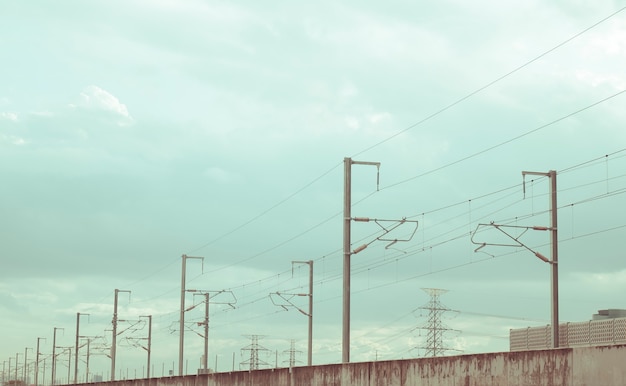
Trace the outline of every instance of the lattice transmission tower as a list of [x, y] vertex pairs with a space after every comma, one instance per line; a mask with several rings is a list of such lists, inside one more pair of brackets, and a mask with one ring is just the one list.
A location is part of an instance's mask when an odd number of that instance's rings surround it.
[[442, 316], [447, 312], [453, 311], [441, 303], [440, 296], [449, 291], [444, 289], [426, 288], [421, 289], [430, 295], [430, 300], [426, 305], [419, 307], [419, 309], [428, 311], [428, 319], [426, 323], [418, 328], [421, 330], [426, 330], [426, 341], [424, 345], [416, 348], [424, 350], [424, 357], [435, 357], [445, 355], [446, 351], [460, 351], [446, 346], [444, 340], [444, 335], [449, 332], [453, 331], [458, 332], [458, 330], [454, 330], [447, 327], [442, 321]]
[[297, 363], [301, 363], [301, 361], [297, 360], [297, 355], [302, 353], [302, 351], [298, 350], [296, 350], [295, 345], [295, 340], [291, 338], [290, 343], [290, 349], [288, 350], [283, 351], [283, 354], [289, 354], [289, 360], [287, 361], [283, 361], [283, 363], [287, 363], [289, 367], [294, 367]]
[[259, 335], [247, 335], [245, 336], [251, 339], [251, 344], [241, 349], [241, 351], [249, 351], [250, 353], [249, 359], [240, 363], [240, 368], [246, 368], [250, 370], [258, 370], [261, 366], [265, 367], [269, 367], [269, 364], [259, 358], [259, 352], [269, 352], [270, 350], [258, 344], [259, 338], [263, 337]]

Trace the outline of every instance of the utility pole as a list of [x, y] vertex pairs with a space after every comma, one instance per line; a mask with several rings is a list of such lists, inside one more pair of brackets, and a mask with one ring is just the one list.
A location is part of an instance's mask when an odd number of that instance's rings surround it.
[[17, 383], [18, 379], [18, 359], [19, 353], [16, 353], [16, 357], [15, 370], [15, 380]]
[[556, 175], [557, 173], [554, 169], [547, 172], [536, 172], [522, 171], [523, 178], [527, 175], [534, 175], [545, 176], [550, 179], [550, 202], [551, 222], [550, 227], [551, 235], [550, 239], [551, 245], [551, 260], [547, 262], [550, 264], [551, 272], [551, 319], [552, 341], [552, 348], [559, 348], [559, 314], [558, 275], [558, 231], [557, 224], [558, 220], [557, 211], [557, 186]]
[[208, 351], [209, 317], [209, 310], [211, 299], [216, 297], [223, 293], [230, 293], [232, 300], [230, 301], [213, 301], [214, 304], [226, 304], [234, 308], [234, 305], [237, 301], [232, 291], [221, 290], [217, 291], [190, 289], [185, 291], [188, 292], [193, 293], [194, 297], [197, 295], [203, 296], [204, 300], [200, 303], [195, 304], [185, 309], [185, 312], [192, 310], [201, 304], [205, 304], [204, 321], [198, 323], [198, 326], [203, 326], [204, 332], [203, 334], [196, 332], [204, 339], [204, 352], [202, 362], [202, 367], [205, 373], [208, 373]]
[[70, 346], [65, 348], [68, 350], [68, 366], [67, 379], [67, 383], [68, 385], [71, 381], [70, 382], [71, 365], [72, 347]]
[[[371, 162], [355, 161], [348, 157], [344, 157], [344, 201], [343, 236], [343, 312], [342, 335], [342, 363], [350, 363], [350, 294], [351, 250], [351, 193], [351, 169], [353, 164], [362, 165], [369, 165], [376, 166], [378, 171], [380, 168], [380, 162]], [[377, 186], [379, 178], [379, 173], [377, 173]]]
[[90, 369], [89, 365], [90, 355], [90, 346], [91, 338], [87, 338], [87, 345], [86, 364], [85, 379], [85, 383], [88, 383], [89, 381], [89, 373]]
[[56, 334], [57, 330], [65, 330], [62, 328], [54, 327], [53, 333], [53, 337], [52, 358], [52, 371], [51, 369], [52, 376], [51, 385], [55, 385], [56, 383], [55, 376], [56, 378]]
[[28, 350], [32, 350], [32, 348], [25, 347], [24, 357], [24, 361], [23, 376], [23, 381], [27, 384], [30, 382], [27, 382], [27, 363], [28, 365], [27, 358], [27, 352]]
[[151, 347], [152, 325], [152, 315], [147, 315], [149, 316], [139, 316], [141, 317], [148, 318], [148, 332], [147, 343], [147, 347], [141, 347], [144, 348], [147, 352], [147, 376], [148, 380], [151, 376], [150, 375], [151, 353]]
[[113, 328], [112, 333], [111, 358], [111, 381], [115, 381], [116, 349], [117, 334], [118, 312], [117, 314], [118, 308], [118, 294], [121, 292], [125, 292], [129, 293], [132, 291], [127, 290], [123, 290], [115, 289], [114, 300], [114, 309], [112, 323]]
[[[558, 303], [559, 299], [558, 290], [558, 257], [557, 194], [556, 171], [552, 170], [548, 172], [535, 172], [521, 171], [524, 178], [523, 188], [525, 196], [525, 175], [535, 175], [544, 176], [550, 178], [550, 212], [551, 214], [550, 227], [542, 226], [525, 226], [498, 224], [493, 223], [485, 224], [478, 224], [476, 230], [472, 236], [472, 243], [479, 245], [475, 252], [488, 245], [494, 246], [521, 247], [526, 249], [531, 252], [538, 258], [544, 262], [550, 264], [551, 298], [551, 335], [552, 339], [551, 344], [552, 348], [559, 348], [559, 308]], [[534, 250], [519, 239], [529, 230], [550, 231], [551, 259]], [[495, 243], [479, 242], [474, 241], [474, 236], [480, 227], [486, 227], [491, 226], [513, 241], [507, 243], [499, 242]], [[504, 229], [513, 228], [524, 229], [520, 234], [514, 235]]]
[[37, 340], [36, 355], [34, 375], [34, 386], [38, 386], [39, 363], [40, 347], [40, 340], [45, 338], [38, 337]]
[[[82, 315], [90, 315], [88, 314], [82, 313], [81, 315], [80, 311], [78, 314], [77, 312], [76, 323], [76, 330], [75, 351], [75, 357], [74, 378], [74, 384], [76, 384], [77, 383], [78, 373], [79, 341], [80, 333], [79, 335], [80, 317]], [[69, 378], [68, 381], [69, 383]]]
[[308, 315], [308, 341], [307, 362], [307, 366], [312, 366], [312, 347], [313, 327], [312, 323], [313, 313], [313, 260], [309, 260], [307, 261], [292, 261], [292, 264], [305, 264], [309, 265], [309, 292], [307, 295], [309, 299], [308, 312], [307, 317]]
[[210, 294], [211, 293], [207, 292], [203, 294], [205, 299], [204, 298], [205, 306], [205, 316], [203, 324], [204, 324], [204, 345], [203, 366], [204, 372], [207, 373], [208, 371], [208, 343], [209, 321], [209, 314]]
[[194, 257], [183, 254], [182, 257], [181, 291], [180, 313], [180, 317], [179, 324], [180, 328], [179, 345], [179, 359], [178, 368], [180, 376], [184, 375], [183, 373], [184, 351], [184, 333], [185, 329], [184, 322], [185, 302], [186, 284], [186, 259], [199, 259], [203, 261], [204, 257]]

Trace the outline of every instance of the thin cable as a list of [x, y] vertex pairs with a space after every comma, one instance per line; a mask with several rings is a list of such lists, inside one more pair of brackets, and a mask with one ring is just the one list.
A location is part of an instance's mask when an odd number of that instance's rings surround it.
[[253, 222], [264, 216], [266, 214], [288, 201], [330, 173], [344, 162], [342, 162], [332, 167], [296, 191], [277, 203], [248, 220], [242, 224], [228, 231], [206, 243], [196, 248], [189, 251], [188, 253], [192, 253], [204, 248], [243, 228]]
[[387, 142], [403, 133], [408, 131], [418, 126], [457, 105], [484, 90], [496, 83], [522, 69], [533, 63], [575, 39], [626, 9], [626, 7], [622, 7], [622, 8], [588, 27], [583, 30], [548, 50], [544, 52], [527, 62], [521, 65], [481, 87], [463, 97], [433, 113], [414, 124], [384, 139], [353, 155], [354, 158], [382, 144]]
[[609, 157], [613, 157], [615, 155], [626, 151], [626, 147], [621, 149], [598, 157], [578, 164], [569, 167], [558, 171], [558, 174], [562, 174], [573, 171], [582, 167], [601, 160], [604, 161]]
[[596, 106], [620, 95], [626, 92], [626, 89], [625, 89], [611, 95], [575, 111], [536, 128], [514, 137], [459, 159], [423, 173], [380, 188], [380, 191], [394, 187], [424, 176], [434, 173], [478, 156], [497, 148], [520, 139], [564, 120]]
[[[261, 256], [281, 247], [297, 239], [316, 229], [330, 221], [342, 213], [343, 212], [337, 212], [332, 215], [324, 220], [301, 232], [273, 246], [266, 249], [246, 258], [237, 261], [237, 262], [217, 268], [211, 271], [205, 272], [204, 274], [212, 273], [228, 268], [232, 267], [237, 265], [251, 260]], [[369, 194], [360, 200], [356, 202], [353, 206], [365, 200], [373, 195], [377, 193], [377, 191], [374, 191]]]

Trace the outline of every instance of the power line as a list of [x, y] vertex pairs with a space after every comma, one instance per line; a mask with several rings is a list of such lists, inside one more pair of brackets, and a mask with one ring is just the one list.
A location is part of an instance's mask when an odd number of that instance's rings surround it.
[[262, 217], [266, 214], [288, 201], [330, 173], [342, 164], [342, 161], [329, 169], [299, 189], [282, 200], [266, 209], [250, 219], [243, 223], [198, 247], [188, 252], [192, 253], [204, 248], [243, 228], [248, 225]]
[[[437, 270], [432, 270], [428, 272], [410, 276], [390, 282], [385, 283], [358, 290], [353, 290], [353, 294], [356, 294], [370, 291], [386, 287], [400, 283], [420, 278], [455, 270], [469, 266], [482, 263], [504, 257], [510, 256], [519, 252], [515, 251], [511, 251], [497, 255], [491, 255], [488, 257], [442, 268]], [[564, 239], [559, 239], [559, 243], [566, 243], [576, 239], [583, 238], [614, 231], [626, 228], [626, 224], [587, 233]], [[315, 304], [325, 302], [339, 298], [340, 295], [334, 296], [316, 300]], [[428, 248], [423, 248], [423, 249], [409, 253], [409, 255], [416, 255], [430, 249]], [[464, 234], [458, 237], [448, 240], [448, 241], [457, 239], [461, 237], [466, 237], [466, 235]], [[549, 245], [547, 242], [538, 246], [541, 247]]]
[[587, 32], [618, 14], [626, 9], [626, 7], [622, 7], [613, 13], [607, 16], [553, 47], [521, 65], [481, 87], [475, 90], [446, 106], [429, 115], [421, 120], [394, 134], [360, 151], [351, 157], [356, 157], [382, 144], [387, 142], [403, 133], [408, 131], [418, 126], [435, 117], [457, 105], [500, 81], [524, 68], [563, 46]]
[[392, 188], [397, 186], [439, 171], [455, 165], [473, 158], [510, 143], [555, 124], [607, 101], [620, 95], [626, 92], [626, 89], [617, 92], [593, 103], [585, 106], [581, 108], [547, 123], [509, 139], [496, 144], [456, 160], [417, 175], [380, 188], [381, 191], [387, 189]]
[[[362, 271], [373, 269], [386, 264], [392, 263], [407, 256], [400, 255], [398, 256], [393, 256], [385, 261], [380, 261], [375, 265], [369, 264], [355, 269], [355, 273], [364, 272]], [[461, 238], [466, 237], [465, 232], [459, 235], [437, 244], [432, 244], [427, 248], [423, 247], [419, 250], [415, 252], [411, 252], [409, 256], [428, 250], [431, 250], [438, 245]], [[249, 283], [246, 283], [234, 288], [243, 288], [247, 286], [252, 286], [257, 285], [262, 281], [280, 278], [280, 276], [287, 273], [286, 271], [280, 274], [272, 275], [263, 279]], [[260, 301], [265, 300], [266, 296], [262, 296], [241, 305], [244, 306], [256, 303]], [[589, 201], [593, 199], [600, 199], [606, 197], [606, 195], [602, 195], [597, 197], [588, 198], [580, 201], [581, 203]], [[495, 191], [496, 192], [505, 192], [511, 189], [520, 186], [518, 185], [513, 185], [513, 186]], [[335, 279], [326, 277], [317, 282], [318, 284]], [[478, 198], [492, 196], [494, 192], [485, 194], [472, 200], [477, 200]], [[488, 206], [501, 199], [499, 198], [482, 206]], [[515, 219], [519, 219], [533, 216], [531, 215], [524, 216], [519, 216]], [[568, 206], [573, 205], [574, 204], [561, 205], [561, 209]], [[274, 284], [270, 284], [267, 289], [273, 288]], [[448, 208], [455, 205], [449, 205], [442, 208]], [[581, 184], [578, 186], [585, 186], [589, 184]], [[468, 201], [463, 201], [458, 204], [466, 203]], [[447, 234], [455, 230], [453, 229], [452, 231], [448, 231]], [[441, 234], [435, 237], [441, 237]], [[595, 181], [596, 183], [601, 181]]]
[[[532, 59], [461, 98], [412, 125], [353, 155], [355, 157], [366, 152], [431, 119], [507, 77], [529, 65], [561, 47], [623, 11], [625, 6], [618, 10]], [[520, 135], [454, 161], [423, 173], [381, 188], [380, 190], [388, 189], [407, 182], [433, 173], [465, 161], [524, 137], [593, 107], [626, 92], [625, 89], [610, 96], [555, 120]], [[192, 253], [204, 248], [243, 228], [253, 222], [257, 220], [305, 190], [340, 166], [340, 162], [282, 200], [243, 223], [198, 247], [188, 252]], [[334, 215], [315, 226], [304, 231], [281, 243], [248, 258], [219, 269], [230, 267], [248, 261], [278, 248], [298, 238], [329, 221], [336, 216]], [[170, 266], [173, 262], [134, 283], [135, 284], [148, 278]]]
[[[415, 215], [407, 216], [407, 218], [415, 218], [426, 214], [430, 214], [461, 205], [465, 205], [472, 202], [517, 188], [521, 187], [520, 183], [504, 188], [452, 204], [424, 212]], [[586, 165], [598, 160], [621, 153], [626, 150], [626, 148], [603, 156], [595, 158], [564, 169], [564, 171], [570, 171], [583, 165]], [[475, 219], [477, 220], [486, 218], [523, 200], [517, 200], [508, 204], [504, 207]], [[611, 195], [601, 195], [599, 196], [590, 198], [574, 203], [561, 206], [560, 209], [573, 205], [583, 203], [589, 200], [597, 200]], [[491, 201], [481, 206], [474, 208], [476, 210], [489, 206], [496, 202], [501, 200], [515, 193], [514, 191], [510, 194]], [[516, 216], [514, 220], [518, 220], [539, 215], [548, 211], [539, 211], [530, 215]], [[444, 224], [454, 219], [467, 215], [467, 213], [463, 213], [441, 221], [433, 226], [440, 224]], [[592, 182], [588, 184], [580, 184], [568, 189], [574, 189], [605, 181], [606, 179]], [[466, 226], [462, 225], [437, 236], [440, 237], [453, 232]], [[610, 180], [616, 179], [624, 177], [623, 175], [609, 178]], [[379, 259], [375, 259], [379, 265], [384, 265]], [[453, 237], [451, 240], [455, 240], [464, 235]], [[621, 194], [621, 191], [610, 194]], [[365, 238], [370, 237], [374, 234], [364, 237]], [[358, 267], [355, 272], [359, 272]], [[339, 249], [333, 252], [337, 253]]]

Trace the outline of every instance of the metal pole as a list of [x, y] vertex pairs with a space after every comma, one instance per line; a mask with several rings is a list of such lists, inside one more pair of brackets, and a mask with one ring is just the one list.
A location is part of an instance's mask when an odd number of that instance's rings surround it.
[[68, 385], [70, 382], [71, 364], [71, 355], [72, 351], [71, 347], [68, 347], [69, 356], [68, 357], [68, 366], [67, 381]]
[[118, 316], [118, 294], [121, 292], [125, 292], [129, 293], [132, 291], [127, 290], [123, 290], [115, 289], [114, 300], [114, 309], [112, 323], [112, 334], [111, 357], [111, 381], [115, 380], [116, 355], [117, 328]]
[[312, 350], [313, 328], [312, 324], [313, 320], [313, 262], [311, 259], [309, 262], [309, 315], [308, 338], [308, 355], [307, 362], [308, 366], [312, 366]]
[[115, 380], [116, 354], [116, 348], [117, 326], [117, 318], [118, 300], [118, 296], [119, 290], [115, 288], [114, 295], [114, 309], [112, 321], [112, 334], [111, 357], [111, 363], [110, 380], [113, 381]]
[[210, 304], [209, 297], [209, 292], [204, 293], [205, 299], [205, 309], [204, 332], [204, 352], [203, 367], [206, 374], [208, 371], [208, 344], [209, 322], [209, 302]]
[[185, 277], [186, 273], [186, 259], [187, 257], [184, 253], [182, 256], [182, 262], [181, 285], [181, 292], [179, 324], [179, 375], [183, 375], [183, 368], [184, 346], [184, 320], [185, 298], [185, 286], [186, 281]]
[[34, 385], [37, 386], [38, 386], [38, 381], [39, 365], [40, 345], [40, 340], [43, 338], [38, 337], [37, 340], [36, 355], [34, 375]]
[[551, 324], [552, 348], [559, 348], [559, 324], [558, 285], [558, 255], [557, 202], [557, 185], [556, 176], [557, 172], [553, 169], [548, 172], [538, 172], [522, 171], [522, 175], [536, 175], [545, 176], [550, 179], [550, 201], [551, 223], [550, 227], [551, 233], [550, 241], [551, 243], [551, 260], [549, 261], [551, 268], [551, 273], [550, 277], [551, 285]]
[[87, 341], [87, 348], [86, 365], [85, 382], [88, 383], [89, 381], [89, 368], [90, 350], [90, 343], [91, 339], [88, 338]]
[[148, 335], [148, 343], [147, 368], [148, 374], [147, 378], [150, 378], [150, 374], [151, 354], [151, 346], [152, 326], [152, 315], [147, 316], [149, 320]]
[[[342, 338], [342, 363], [350, 363], [350, 289], [351, 253], [350, 249], [351, 245], [351, 169], [352, 164], [365, 165], [370, 165], [380, 167], [380, 162], [353, 161], [350, 157], [344, 157], [344, 204], [343, 239], [343, 315]], [[377, 187], [378, 185], [378, 177], [377, 179]]]
[[347, 364], [350, 360], [350, 263], [350, 258], [351, 232], [350, 228], [351, 222], [351, 171], [352, 159], [347, 156], [344, 160], [344, 201], [343, 236], [343, 289], [342, 345], [342, 362]]
[[309, 299], [308, 314], [308, 346], [307, 365], [310, 366], [312, 365], [312, 343], [313, 329], [312, 325], [313, 313], [313, 263], [312, 259], [307, 261], [292, 261], [292, 263], [305, 264], [309, 265], [309, 290], [308, 295]]
[[16, 357], [15, 370], [15, 380], [17, 383], [18, 379], [18, 357], [19, 353], [16, 353]]
[[52, 359], [52, 371], [51, 369], [52, 376], [51, 385], [55, 385], [56, 381], [55, 379], [56, 375], [56, 331], [61, 328], [54, 327], [53, 334], [53, 338]]
[[74, 380], [74, 384], [78, 383], [77, 382], [78, 370], [78, 363], [79, 343], [79, 331], [80, 317], [80, 313], [77, 313], [76, 320], [76, 329], [75, 350], [75, 355]]
[[558, 301], [559, 297], [558, 292], [558, 242], [557, 211], [557, 190], [556, 171], [554, 170], [549, 171], [549, 175], [551, 182], [551, 226], [552, 230], [551, 235], [552, 258], [551, 265], [551, 286], [552, 308], [551, 312], [552, 326], [552, 342], [553, 348], [559, 348], [559, 306]]
[[179, 370], [179, 375], [183, 375], [184, 344], [184, 321], [185, 303], [186, 281], [186, 261], [188, 258], [199, 259], [203, 259], [203, 257], [194, 257], [183, 254], [182, 257], [181, 288], [180, 314], [179, 325]]
[[30, 348], [25, 348], [24, 359], [23, 377], [24, 384], [25, 383], [27, 383], [27, 350]]

